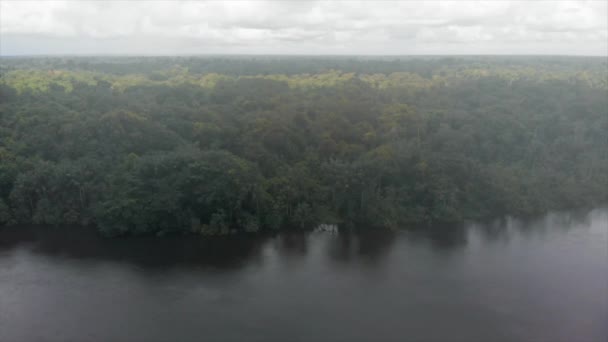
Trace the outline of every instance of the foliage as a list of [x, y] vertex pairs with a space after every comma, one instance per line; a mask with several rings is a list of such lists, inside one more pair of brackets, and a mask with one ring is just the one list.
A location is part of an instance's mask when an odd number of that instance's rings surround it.
[[594, 58], [376, 58], [154, 58], [7, 58], [0, 61], [0, 223], [94, 224], [107, 235], [184, 233], [219, 234], [247, 231], [309, 228], [320, 223], [337, 223], [347, 226], [396, 228], [414, 224], [471, 219], [500, 214], [528, 214], [553, 209], [592, 205], [608, 200], [608, 90], [606, 61]]

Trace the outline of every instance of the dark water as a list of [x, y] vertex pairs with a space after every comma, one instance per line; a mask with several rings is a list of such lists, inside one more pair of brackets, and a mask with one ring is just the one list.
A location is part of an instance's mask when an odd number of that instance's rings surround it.
[[428, 231], [362, 235], [294, 234], [271, 237], [214, 239], [154, 238], [104, 240], [76, 229], [32, 228], [0, 231], [0, 342], [70, 341], [516, 341], [579, 342], [608, 340], [608, 210], [597, 209], [589, 212], [557, 213], [529, 221], [509, 219], [463, 227], [439, 227]]

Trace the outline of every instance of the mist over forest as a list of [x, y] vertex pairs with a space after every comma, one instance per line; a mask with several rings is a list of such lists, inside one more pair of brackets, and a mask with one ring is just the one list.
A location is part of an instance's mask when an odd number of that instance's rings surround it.
[[91, 225], [106, 235], [127, 235], [181, 233], [213, 235], [246, 232], [311, 229], [322, 223], [357, 229], [395, 229], [480, 219], [502, 215], [531, 215], [555, 209], [590, 207], [608, 201], [608, 66], [605, 58], [581, 57], [349, 57], [222, 56], [196, 57], [64, 57], [0, 58], [0, 224]]

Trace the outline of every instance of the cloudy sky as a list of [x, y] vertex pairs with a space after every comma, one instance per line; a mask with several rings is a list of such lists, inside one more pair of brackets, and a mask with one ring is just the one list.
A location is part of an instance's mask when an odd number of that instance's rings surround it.
[[608, 1], [428, 1], [424, 2], [410, 1], [365, 2], [349, 1], [223, 1], [35, 1], [0, 0], [0, 55], [49, 54], [124, 54], [167, 55], [232, 53], [245, 54], [359, 54], [374, 55], [415, 54], [525, 54], [608, 55]]

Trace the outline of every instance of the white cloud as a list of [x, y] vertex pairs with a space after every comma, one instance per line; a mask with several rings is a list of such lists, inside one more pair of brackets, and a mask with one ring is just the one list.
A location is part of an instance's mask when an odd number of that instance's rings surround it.
[[604, 1], [435, 1], [425, 2], [403, 1], [345, 2], [313, 1], [110, 1], [18, 1], [0, 0], [0, 54], [71, 53], [156, 54], [227, 53], [388, 54], [431, 53], [464, 53], [469, 54], [502, 53], [553, 54], [583, 54], [604, 55], [608, 54], [608, 2]]

